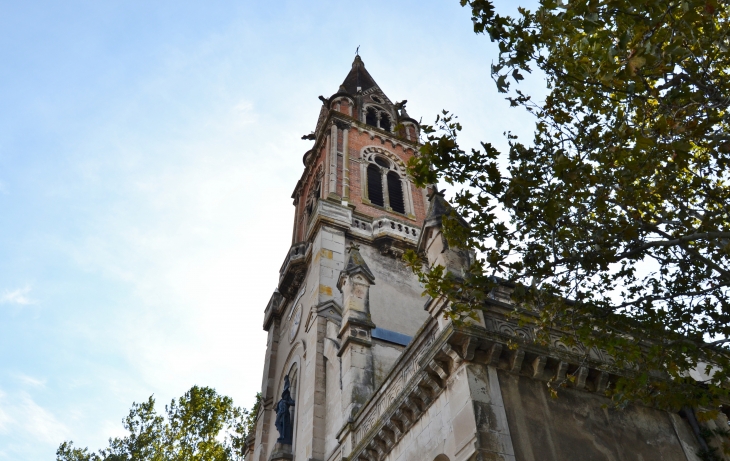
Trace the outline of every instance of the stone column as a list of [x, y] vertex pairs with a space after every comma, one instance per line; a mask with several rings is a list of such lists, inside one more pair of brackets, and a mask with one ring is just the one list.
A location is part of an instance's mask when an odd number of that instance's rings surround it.
[[349, 130], [350, 126], [345, 123], [338, 123], [338, 127], [343, 133], [343, 155], [342, 178], [342, 197], [343, 201], [348, 201], [349, 197]]
[[337, 149], [338, 139], [337, 126], [333, 123], [331, 127], [330, 142], [330, 147], [329, 152], [330, 156], [329, 177], [329, 193], [337, 193]]
[[405, 214], [411, 217], [415, 217], [415, 209], [412, 196], [410, 183], [407, 177], [403, 177], [401, 180], [403, 194], [404, 198], [405, 210]]
[[384, 207], [388, 210], [392, 210], [391, 206], [390, 206], [388, 186], [387, 179], [387, 174], [389, 170], [381, 167], [380, 172], [381, 170], [381, 180], [383, 192], [383, 197]]
[[353, 244], [350, 250], [347, 263], [344, 270], [340, 274], [337, 286], [343, 295], [343, 312], [342, 325], [338, 335], [341, 344], [338, 354], [342, 359], [342, 406], [345, 418], [352, 417], [368, 399], [374, 390], [374, 372], [371, 331], [375, 326], [371, 319], [369, 301], [369, 287], [374, 284], [375, 278], [360, 254], [357, 246]]
[[330, 186], [330, 175], [331, 157], [330, 136], [325, 136], [325, 159], [324, 163], [325, 171], [325, 179], [323, 182], [324, 195], [326, 198], [331, 191]]

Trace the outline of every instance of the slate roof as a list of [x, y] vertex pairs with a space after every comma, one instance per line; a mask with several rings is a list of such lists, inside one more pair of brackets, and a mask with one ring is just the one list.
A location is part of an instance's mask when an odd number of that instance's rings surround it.
[[358, 54], [354, 60], [350, 71], [344, 81], [341, 87], [342, 89], [343, 86], [345, 91], [353, 95], [358, 94], [357, 88], [360, 87], [362, 92], [363, 92], [375, 86], [378, 86], [367, 70], [362, 60]]

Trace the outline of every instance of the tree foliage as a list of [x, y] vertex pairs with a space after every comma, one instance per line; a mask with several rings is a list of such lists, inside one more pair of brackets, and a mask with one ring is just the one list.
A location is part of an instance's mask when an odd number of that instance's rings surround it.
[[[499, 57], [492, 66], [492, 78], [512, 106], [524, 108], [535, 119], [534, 138], [528, 143], [507, 132], [508, 153], [487, 142], [467, 153], [456, 140], [461, 127], [454, 116], [444, 112], [433, 126], [422, 127], [426, 137], [420, 156], [410, 162], [411, 173], [422, 186], [442, 180], [463, 186], [453, 200], [456, 212], [471, 224], [467, 230], [446, 219], [445, 230], [452, 244], [476, 249], [482, 255], [462, 281], [440, 271], [420, 272], [431, 296], [446, 295], [453, 303], [449, 314], [456, 319], [473, 314], [494, 284], [495, 276], [516, 284], [512, 296], [520, 307], [519, 320], [533, 326], [538, 341], [549, 344], [549, 331], [559, 325], [566, 341], [607, 351], [615, 360], [614, 366], [634, 371], [614, 384], [609, 392], [618, 404], [636, 400], [668, 408], [691, 406], [713, 409], [728, 397], [730, 316], [730, 112], [730, 3], [716, 0], [543, 0], [534, 12], [521, 8], [516, 17], [498, 15], [490, 0], [460, 0], [472, 13], [475, 32], [487, 34], [499, 47]], [[537, 69], [546, 78], [547, 96], [539, 102], [519, 86], [526, 75]], [[688, 376], [693, 369], [710, 374], [696, 381]]]
[[120, 438], [109, 439], [109, 446], [94, 453], [86, 449], [75, 448], [72, 441], [62, 442], [57, 451], [57, 461], [242, 461], [246, 436], [253, 430], [257, 411], [260, 404], [260, 393], [252, 412], [234, 406], [231, 398], [217, 394], [213, 388], [194, 386], [177, 400], [173, 399], [165, 409], [166, 417], [156, 413], [154, 396], [142, 403], [134, 403], [123, 423], [129, 434]]

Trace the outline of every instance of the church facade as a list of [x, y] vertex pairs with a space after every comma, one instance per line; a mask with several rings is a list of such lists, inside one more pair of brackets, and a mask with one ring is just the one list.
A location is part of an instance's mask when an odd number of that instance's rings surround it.
[[[441, 195], [418, 188], [410, 181], [405, 164], [418, 150], [419, 124], [406, 113], [405, 102], [392, 102], [377, 85], [358, 55], [339, 90], [323, 102], [314, 133], [308, 136], [315, 144], [303, 157], [304, 171], [294, 190], [295, 217], [292, 244], [280, 270], [279, 284], [265, 309], [264, 328], [268, 333], [266, 358], [262, 381], [262, 407], [246, 452], [246, 461], [316, 461], [610, 460], [698, 460], [698, 441], [687, 421], [678, 415], [642, 407], [612, 410], [603, 394], [613, 376], [601, 366], [611, 360], [599, 351], [586, 352], [555, 341], [549, 349], [526, 344], [515, 349], [507, 346], [515, 337], [529, 339], [531, 331], [510, 321], [510, 298], [506, 289], [494, 291], [484, 312], [469, 327], [458, 327], [443, 318], [444, 300], [424, 298], [418, 280], [401, 259], [405, 249], [416, 249], [428, 264], [458, 271], [469, 265], [470, 253], [447, 247], [441, 233], [441, 218], [448, 206]], [[546, 381], [569, 374], [576, 377], [556, 400], [551, 398]]]

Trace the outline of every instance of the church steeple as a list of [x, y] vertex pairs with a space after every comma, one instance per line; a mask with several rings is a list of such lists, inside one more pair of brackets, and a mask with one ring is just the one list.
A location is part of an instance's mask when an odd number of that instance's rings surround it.
[[377, 84], [367, 70], [360, 56], [356, 55], [351, 69], [341, 86], [344, 90], [346, 92], [353, 95], [366, 91], [373, 87], [377, 86]]
[[422, 288], [401, 257], [405, 250], [416, 247], [426, 213], [425, 191], [415, 186], [408, 174], [406, 164], [418, 151], [418, 123], [404, 115], [404, 102], [394, 104], [384, 93], [366, 68], [361, 57], [356, 56], [347, 75], [336, 93], [329, 97], [320, 97], [322, 104], [315, 131], [303, 138], [314, 142], [304, 156], [304, 169], [294, 191], [295, 219], [292, 243], [280, 271], [279, 284], [265, 311], [264, 328], [270, 332], [262, 392], [266, 412], [257, 425], [256, 461], [273, 461], [277, 458], [274, 403], [282, 394], [284, 375], [291, 378], [296, 426], [290, 450], [295, 459], [328, 459], [338, 443], [336, 433], [361, 406], [383, 380], [395, 359], [429, 315], [423, 309]]

